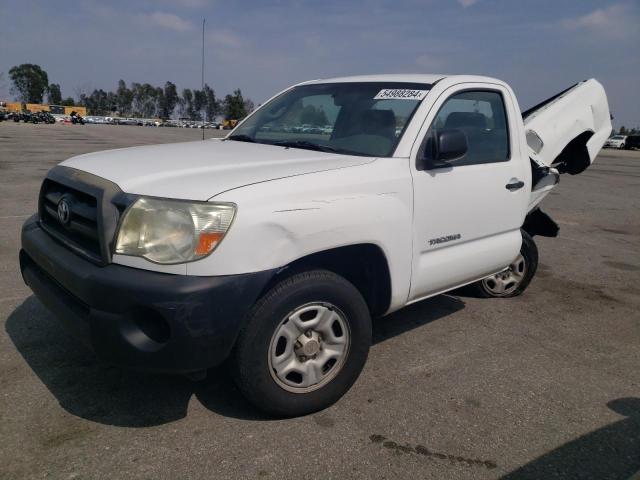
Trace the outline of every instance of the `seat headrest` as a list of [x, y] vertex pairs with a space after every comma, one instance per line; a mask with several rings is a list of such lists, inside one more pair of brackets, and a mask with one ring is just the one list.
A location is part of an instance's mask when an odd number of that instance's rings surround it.
[[447, 117], [445, 124], [445, 128], [461, 128], [468, 127], [485, 129], [487, 125], [486, 122], [486, 118], [483, 114], [475, 112], [452, 112]]
[[395, 116], [393, 110], [368, 110], [363, 113], [362, 120], [362, 128], [363, 132], [376, 134], [375, 133], [391, 128], [395, 129]]

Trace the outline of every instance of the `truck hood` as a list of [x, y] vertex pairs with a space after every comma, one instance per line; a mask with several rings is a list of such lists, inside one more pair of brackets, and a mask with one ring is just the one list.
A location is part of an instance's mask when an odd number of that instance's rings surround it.
[[81, 170], [114, 182], [125, 192], [144, 195], [204, 201], [224, 191], [251, 184], [287, 177], [359, 165], [373, 161], [372, 157], [351, 156], [235, 141], [222, 141], [218, 139], [203, 141], [146, 146], [96, 152], [74, 157], [61, 163], [61, 165]]

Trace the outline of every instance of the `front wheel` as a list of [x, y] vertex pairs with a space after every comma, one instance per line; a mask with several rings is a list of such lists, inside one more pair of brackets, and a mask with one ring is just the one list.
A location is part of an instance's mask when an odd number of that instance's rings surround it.
[[533, 278], [536, 272], [538, 264], [538, 250], [531, 236], [522, 230], [522, 243], [520, 252], [516, 259], [504, 270], [473, 284], [472, 287], [479, 296], [487, 298], [503, 297], [514, 297], [519, 295], [524, 292]]
[[371, 341], [371, 319], [367, 305], [358, 290], [344, 278], [326, 270], [313, 270], [294, 275], [277, 284], [259, 300], [250, 313], [247, 323], [239, 335], [233, 357], [236, 383], [246, 398], [258, 408], [270, 414], [282, 417], [298, 416], [324, 409], [338, 400], [357, 379], [366, 361]]

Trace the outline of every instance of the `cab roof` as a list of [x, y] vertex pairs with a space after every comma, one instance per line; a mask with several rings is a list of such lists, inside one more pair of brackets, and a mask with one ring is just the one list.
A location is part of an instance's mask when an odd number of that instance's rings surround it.
[[380, 74], [378, 75], [363, 75], [340, 77], [313, 80], [308, 82], [304, 82], [305, 84], [314, 83], [339, 83], [362, 82], [396, 82], [419, 83], [432, 84], [440, 80], [446, 76], [444, 75], [422, 74]]
[[349, 76], [321, 79], [317, 79], [300, 83], [299, 85], [327, 83], [369, 82], [395, 82], [422, 83], [432, 85], [445, 78], [454, 80], [458, 79], [465, 82], [479, 82], [504, 83], [496, 79], [488, 77], [472, 75], [456, 75], [434, 74], [414, 74], [385, 74], [365, 75]]

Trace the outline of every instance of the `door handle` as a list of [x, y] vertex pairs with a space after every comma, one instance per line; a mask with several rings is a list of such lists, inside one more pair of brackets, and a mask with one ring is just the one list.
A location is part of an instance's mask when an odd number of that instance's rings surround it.
[[510, 191], [514, 191], [524, 187], [525, 183], [522, 181], [521, 181], [517, 180], [519, 181], [514, 181], [506, 185], [505, 188]]

